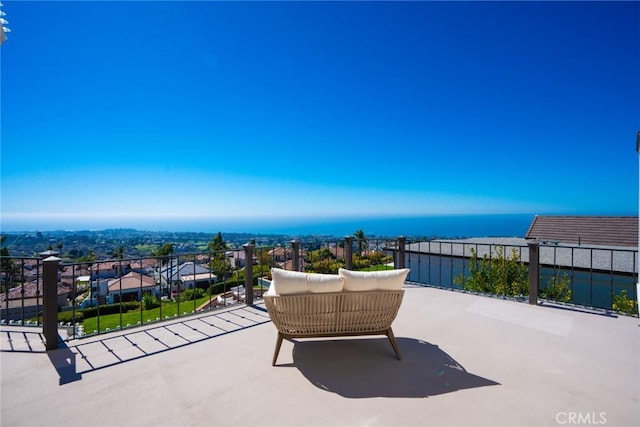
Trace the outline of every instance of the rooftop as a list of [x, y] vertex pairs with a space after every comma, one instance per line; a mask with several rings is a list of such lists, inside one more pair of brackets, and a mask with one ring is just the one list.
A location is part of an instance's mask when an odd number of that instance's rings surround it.
[[638, 247], [638, 216], [552, 216], [536, 215], [533, 220], [525, 237], [529, 239], [535, 239], [565, 243], [597, 245]]
[[277, 334], [260, 300], [252, 307], [239, 305], [169, 322], [68, 342], [67, 347], [46, 353], [39, 329], [3, 326], [1, 330], [1, 425], [14, 426], [160, 426], [223, 425], [326, 426], [475, 425], [536, 426], [568, 424], [569, 418], [614, 426], [640, 426], [640, 332], [639, 319], [544, 305], [539, 306], [459, 292], [407, 285], [403, 304], [393, 327], [404, 360], [398, 361], [385, 337], [314, 340], [284, 342], [275, 368], [270, 365]]

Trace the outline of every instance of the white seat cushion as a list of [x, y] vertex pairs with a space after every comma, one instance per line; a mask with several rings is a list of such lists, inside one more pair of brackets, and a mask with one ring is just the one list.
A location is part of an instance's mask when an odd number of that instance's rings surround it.
[[337, 274], [344, 278], [344, 291], [361, 291], [384, 290], [401, 290], [410, 269], [405, 269], [384, 270], [376, 271], [353, 271], [340, 268]]

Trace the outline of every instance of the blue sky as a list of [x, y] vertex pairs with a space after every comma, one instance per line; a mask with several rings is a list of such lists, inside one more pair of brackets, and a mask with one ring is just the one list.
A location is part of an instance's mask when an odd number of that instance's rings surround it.
[[261, 221], [299, 217], [338, 217], [502, 213], [636, 215], [638, 210], [638, 156], [634, 150], [636, 133], [640, 128], [640, 2], [169, 2], [21, 2], [2, 0], [11, 33], [0, 49], [2, 230], [57, 227], [161, 224], [173, 220], [216, 221], [231, 218]]

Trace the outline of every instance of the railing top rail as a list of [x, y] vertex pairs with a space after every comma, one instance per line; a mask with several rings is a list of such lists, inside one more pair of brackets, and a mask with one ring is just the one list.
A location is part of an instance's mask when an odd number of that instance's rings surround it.
[[[452, 244], [464, 246], [481, 246], [504, 247], [518, 247], [527, 248], [529, 244], [533, 240], [528, 240], [516, 238], [522, 241], [501, 241], [497, 239], [494, 241], [487, 241], [468, 239], [440, 239], [413, 241], [407, 241], [408, 251], [413, 246], [425, 243], [433, 246], [445, 244]], [[634, 247], [618, 246], [591, 245], [563, 243], [538, 242], [539, 248], [549, 248], [603, 251], [630, 252], [638, 252], [638, 248]]]

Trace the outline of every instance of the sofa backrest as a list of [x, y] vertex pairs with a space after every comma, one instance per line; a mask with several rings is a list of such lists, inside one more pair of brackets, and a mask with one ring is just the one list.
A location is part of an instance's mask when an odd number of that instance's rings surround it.
[[271, 268], [272, 280], [269, 290], [266, 295], [295, 295], [312, 293], [351, 292], [382, 290], [400, 290], [410, 269], [402, 269], [371, 271], [353, 271], [340, 268], [337, 274], [306, 273], [286, 270], [275, 268]]
[[404, 290], [388, 291], [376, 291], [293, 294], [280, 296], [264, 294], [264, 300], [269, 316], [279, 332], [297, 336], [314, 336], [336, 334], [353, 334], [357, 335], [383, 331], [390, 327], [398, 312], [404, 295]]
[[267, 295], [285, 295], [315, 293], [320, 293], [339, 292], [343, 291], [344, 279], [337, 275], [331, 274], [307, 273], [271, 268], [272, 281]]

